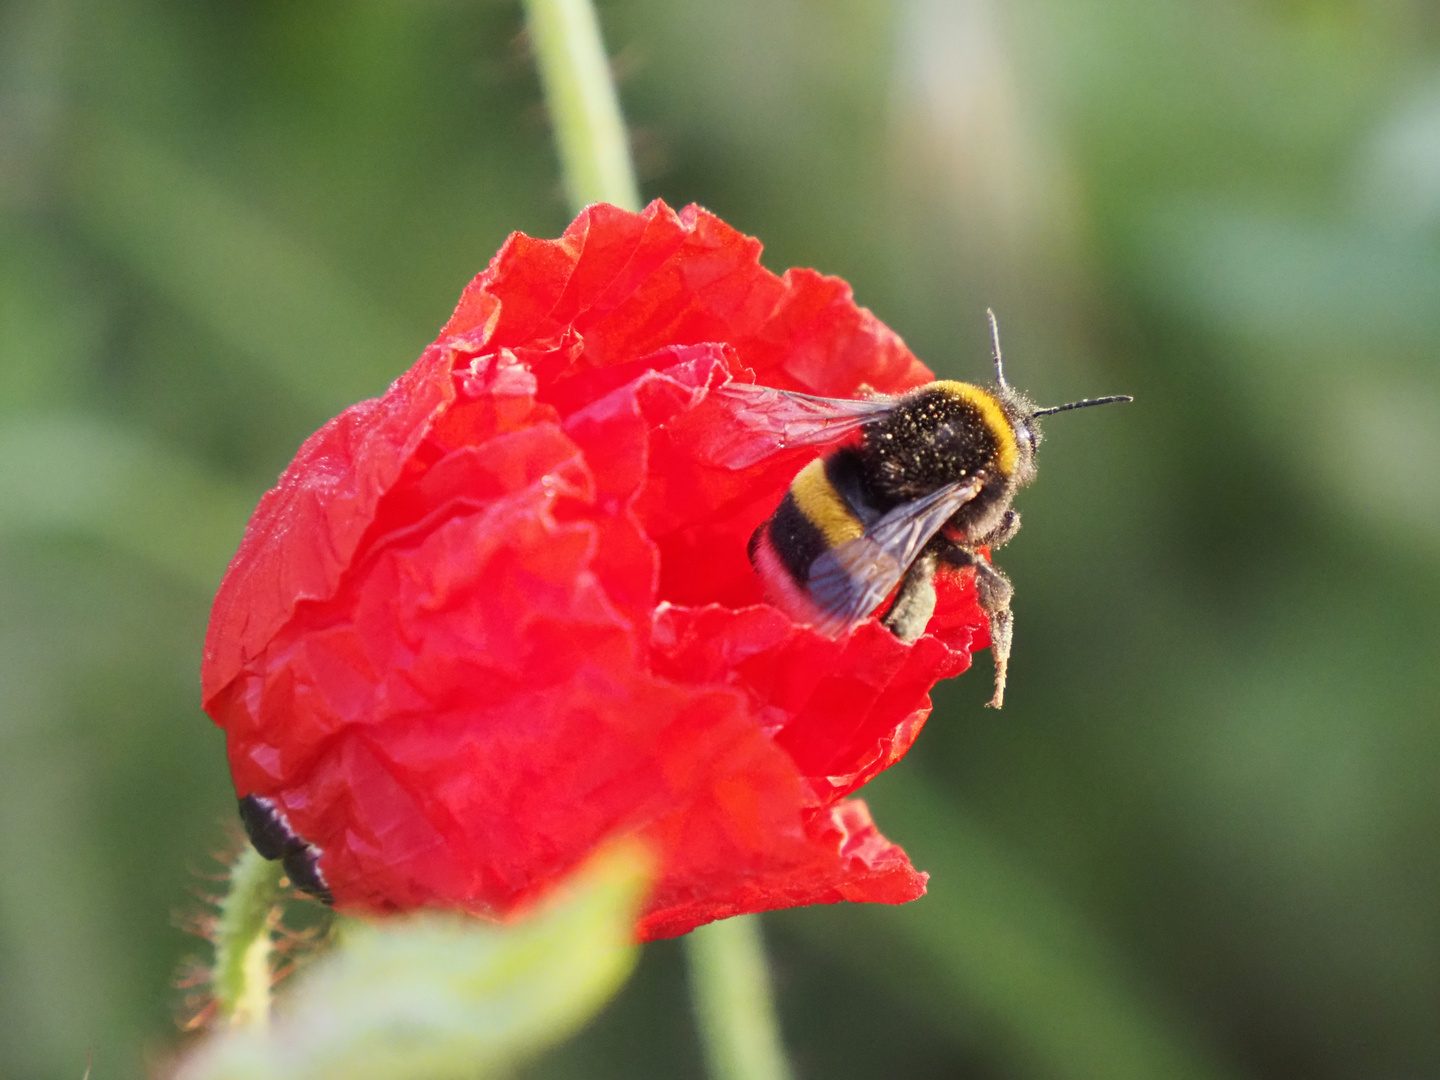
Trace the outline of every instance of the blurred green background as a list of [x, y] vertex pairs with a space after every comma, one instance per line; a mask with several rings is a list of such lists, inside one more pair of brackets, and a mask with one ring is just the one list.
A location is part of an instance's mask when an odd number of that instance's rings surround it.
[[[1440, 1075], [1440, 12], [1414, 0], [615, 0], [600, 6], [647, 195], [702, 203], [766, 243], [770, 268], [806, 265], [840, 275], [943, 376], [986, 378], [985, 306], [999, 312], [1011, 379], [1045, 403], [1129, 391], [1137, 404], [1052, 419], [1039, 482], [1019, 500], [1028, 525], [999, 560], [1016, 582], [1017, 642], [1005, 712], [988, 712], [989, 660], [941, 690], [917, 749], [868, 793], [881, 827], [933, 875], [930, 896], [906, 908], [817, 908], [767, 916], [786, 1037], [801, 1078], [1420, 1078]], [[409, 365], [510, 230], [557, 236], [569, 218], [517, 6], [456, 0], [6, 0], [0, 7], [0, 1075], [63, 1078], [135, 1078], [159, 1071], [175, 1044], [176, 964], [202, 949], [174, 921], [196, 911], [234, 811], [220, 735], [199, 711], [197, 667], [208, 602], [251, 506], [311, 429]], [[677, 945], [647, 947], [638, 975], [586, 1033], [532, 1066], [532, 1078], [700, 1077]]]

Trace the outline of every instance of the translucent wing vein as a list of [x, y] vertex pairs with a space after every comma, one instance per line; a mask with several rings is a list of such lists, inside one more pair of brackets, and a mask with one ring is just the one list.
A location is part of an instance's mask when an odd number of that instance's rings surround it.
[[735, 423], [713, 433], [702, 448], [702, 452], [713, 461], [733, 469], [745, 468], [779, 452], [796, 447], [828, 444], [893, 410], [894, 399], [880, 398], [859, 400], [826, 398], [756, 385], [731, 382], [710, 392], [730, 404]]
[[813, 602], [826, 614], [816, 625], [826, 634], [838, 634], [873, 611], [895, 587], [929, 541], [957, 511], [979, 493], [983, 479], [976, 477], [951, 483], [918, 500], [898, 506], [874, 523], [863, 535], [823, 553], [811, 566], [807, 586]]

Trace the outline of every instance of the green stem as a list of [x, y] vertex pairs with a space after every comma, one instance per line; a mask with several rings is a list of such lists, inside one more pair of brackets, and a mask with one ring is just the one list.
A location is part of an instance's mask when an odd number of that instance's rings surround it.
[[279, 862], [265, 859], [248, 845], [231, 868], [229, 890], [222, 904], [215, 934], [215, 960], [212, 978], [212, 991], [222, 1017], [233, 1026], [261, 1025], [268, 1017], [272, 975], [271, 964], [273, 916], [278, 896], [282, 868]]
[[594, 9], [590, 0], [524, 0], [530, 37], [556, 139], [567, 193], [575, 212], [594, 202], [602, 201], [635, 211], [641, 206], [622, 115]]
[[782, 1045], [774, 1007], [763, 941], [757, 916], [744, 916], [713, 923], [695, 930], [685, 938], [691, 993], [707, 1066], [712, 1080], [791, 1080], [792, 1075]]
[[[576, 211], [598, 200], [636, 211], [641, 205], [620, 108], [591, 0], [524, 0], [529, 31], [554, 129], [569, 199]], [[693, 931], [686, 939], [693, 1003], [712, 1080], [791, 1080], [791, 1073], [780, 1040], [758, 920], [749, 916], [720, 921]]]

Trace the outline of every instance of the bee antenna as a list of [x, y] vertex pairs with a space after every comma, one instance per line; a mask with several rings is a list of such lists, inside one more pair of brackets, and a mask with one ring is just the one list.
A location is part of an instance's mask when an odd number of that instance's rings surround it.
[[992, 343], [992, 353], [998, 385], [1003, 389], [1009, 389], [1003, 373], [1003, 365], [997, 318], [992, 309], [987, 308], [986, 312], [990, 328]]
[[1031, 415], [1036, 417], [1087, 407], [1112, 403], [1134, 401], [1133, 397], [1126, 395], [1115, 395], [1100, 398], [1086, 399], [1062, 405], [1035, 410]]

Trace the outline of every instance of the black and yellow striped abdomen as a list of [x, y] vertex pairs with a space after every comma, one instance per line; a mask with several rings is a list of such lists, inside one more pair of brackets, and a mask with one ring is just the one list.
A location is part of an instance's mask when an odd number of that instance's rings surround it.
[[991, 508], [1006, 497], [1023, 455], [1014, 427], [999, 400], [984, 389], [965, 383], [942, 381], [927, 385], [899, 400], [894, 410], [864, 427], [858, 443], [841, 447], [810, 463], [796, 476], [773, 516], [757, 530], [750, 543], [750, 556], [770, 592], [792, 606], [807, 593], [812, 565], [824, 553], [861, 536], [867, 527], [898, 505], [911, 502], [956, 481], [972, 477], [985, 477], [980, 495], [955, 516], [963, 534], [966, 521], [984, 522]]
[[754, 563], [758, 544], [767, 543], [792, 580], [803, 589], [806, 585], [811, 565], [823, 552], [862, 535], [864, 524], [861, 516], [836, 487], [828, 474], [828, 466], [836, 455], [812, 461], [798, 474], [772, 517], [757, 530], [751, 541], [750, 552]]

